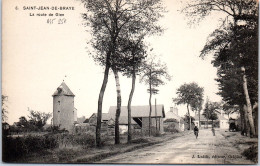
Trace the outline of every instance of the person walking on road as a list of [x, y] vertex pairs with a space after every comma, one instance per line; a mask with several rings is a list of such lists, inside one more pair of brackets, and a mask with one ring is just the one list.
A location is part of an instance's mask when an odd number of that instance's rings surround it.
[[213, 136], [215, 136], [215, 129], [213, 127], [212, 130]]
[[194, 133], [196, 137], [196, 139], [197, 139], [199, 131], [198, 127], [196, 125], [194, 128]]

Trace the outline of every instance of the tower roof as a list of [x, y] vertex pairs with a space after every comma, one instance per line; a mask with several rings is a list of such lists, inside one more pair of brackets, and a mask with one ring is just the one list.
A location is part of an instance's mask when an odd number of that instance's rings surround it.
[[65, 83], [64, 80], [59, 87], [57, 89], [52, 96], [54, 97], [55, 96], [63, 96], [61, 95], [68, 96], [73, 96], [74, 97], [75, 96], [69, 88]]

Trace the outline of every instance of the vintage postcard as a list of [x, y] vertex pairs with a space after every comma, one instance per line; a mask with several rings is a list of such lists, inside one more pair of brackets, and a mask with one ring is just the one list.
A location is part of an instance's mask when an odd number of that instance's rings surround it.
[[2, 159], [3, 163], [56, 163], [137, 164], [258, 164], [258, 23], [259, 3], [255, 0], [83, 0], [2, 0]]

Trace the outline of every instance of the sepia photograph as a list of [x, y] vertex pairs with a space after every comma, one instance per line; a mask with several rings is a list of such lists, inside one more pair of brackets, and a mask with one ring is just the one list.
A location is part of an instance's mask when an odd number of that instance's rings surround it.
[[183, 164], [254, 165], [258, 164], [258, 42], [259, 0], [253, 0], [11, 0], [2, 0], [2, 132], [1, 157], [4, 164], [14, 163], [33, 164], [140, 164]]

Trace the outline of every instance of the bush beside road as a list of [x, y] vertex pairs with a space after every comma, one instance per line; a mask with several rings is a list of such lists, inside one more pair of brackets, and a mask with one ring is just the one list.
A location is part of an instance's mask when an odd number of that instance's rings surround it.
[[235, 147], [236, 147], [239, 152], [248, 159], [256, 163], [258, 162], [258, 138], [252, 138], [245, 136], [241, 135], [241, 133], [239, 132], [228, 132], [224, 130], [220, 130], [220, 132], [225, 138], [226, 139]]
[[[118, 145], [114, 145], [114, 138], [111, 136], [104, 136], [102, 140], [103, 147], [99, 148], [95, 148], [95, 139], [93, 136], [84, 134], [77, 135], [61, 134], [50, 134], [39, 136], [34, 136], [30, 135], [22, 137], [16, 138], [8, 137], [7, 139], [8, 143], [14, 148], [6, 148], [3, 153], [7, 154], [17, 152], [18, 156], [9, 156], [9, 158], [5, 159], [4, 162], [25, 163], [92, 163], [103, 159], [110, 156], [122, 153], [129, 152], [141, 148], [153, 145], [167, 141], [179, 137], [192, 133], [191, 131], [186, 131], [179, 133], [167, 133], [160, 135], [149, 137], [145, 137], [135, 136], [131, 144], [127, 144], [127, 135], [121, 135], [121, 141], [122, 143]], [[33, 140], [33, 142], [38, 141], [35, 147], [28, 143]], [[48, 143], [53, 144], [49, 147]], [[24, 147], [26, 147], [26, 151], [24, 151]]]

